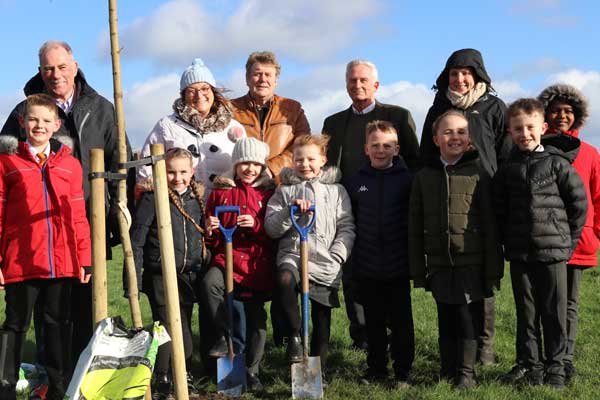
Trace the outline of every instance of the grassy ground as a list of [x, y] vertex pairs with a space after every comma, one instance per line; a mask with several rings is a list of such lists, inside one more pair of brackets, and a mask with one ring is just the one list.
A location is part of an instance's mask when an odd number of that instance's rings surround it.
[[[580, 320], [575, 362], [579, 374], [562, 394], [546, 387], [526, 388], [517, 388], [500, 384], [498, 378], [510, 369], [514, 360], [515, 314], [508, 272], [502, 283], [502, 289], [497, 298], [497, 334], [495, 347], [500, 362], [493, 367], [477, 368], [481, 384], [475, 389], [456, 394], [449, 383], [438, 383], [439, 358], [437, 344], [437, 320], [435, 304], [430, 294], [420, 289], [413, 291], [413, 314], [415, 322], [416, 354], [412, 375], [415, 383], [411, 389], [401, 391], [393, 390], [383, 385], [364, 386], [358, 383], [366, 363], [365, 353], [349, 350], [350, 341], [347, 332], [348, 323], [343, 309], [334, 309], [328, 372], [329, 386], [326, 391], [326, 399], [508, 399], [512, 400], [555, 399], [595, 399], [600, 397], [597, 391], [600, 386], [600, 317], [600, 297], [598, 293], [600, 286], [600, 269], [592, 269], [584, 273], [581, 291]], [[289, 367], [285, 360], [283, 349], [275, 348], [268, 344], [261, 377], [268, 391], [262, 398], [273, 399], [285, 399], [291, 396]], [[109, 316], [121, 315], [125, 320], [129, 320], [128, 302], [122, 296], [120, 252], [116, 253], [115, 261], [109, 263]], [[33, 334], [30, 330], [25, 351], [25, 361], [33, 361]], [[142, 307], [145, 323], [149, 323], [150, 313], [145, 297], [142, 302]], [[216, 391], [214, 384], [201, 382], [202, 389], [208, 393]], [[4, 308], [3, 296], [0, 296], [0, 313]], [[196, 368], [201, 369], [198, 360]], [[253, 398], [250, 394], [243, 398]]]

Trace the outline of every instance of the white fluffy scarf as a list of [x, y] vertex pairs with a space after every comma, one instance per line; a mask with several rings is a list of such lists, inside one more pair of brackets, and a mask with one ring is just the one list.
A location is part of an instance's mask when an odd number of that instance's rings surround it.
[[487, 84], [484, 82], [478, 82], [470, 91], [463, 95], [450, 89], [449, 86], [447, 90], [446, 95], [454, 107], [465, 110], [472, 106], [480, 97], [486, 93], [487, 89]]

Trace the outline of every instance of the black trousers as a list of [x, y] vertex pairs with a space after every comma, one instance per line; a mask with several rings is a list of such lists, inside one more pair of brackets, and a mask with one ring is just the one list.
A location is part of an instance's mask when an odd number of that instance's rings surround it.
[[[148, 275], [143, 278], [144, 293], [147, 295], [151, 310], [153, 321], [159, 321], [170, 334], [168, 323], [166, 300], [161, 275]], [[190, 301], [181, 301], [181, 293], [191, 288], [187, 284], [193, 284], [192, 279], [184, 281], [178, 276], [178, 282], [180, 294], [180, 317], [184, 349], [184, 353], [186, 361], [186, 369], [190, 371], [193, 348], [193, 342], [191, 324], [194, 303], [193, 302], [194, 296], [190, 295], [184, 296]], [[166, 374], [170, 368], [169, 364], [171, 356], [171, 342], [167, 342], [158, 348], [154, 369], [154, 373], [159, 374]]]
[[398, 378], [406, 379], [409, 375], [414, 358], [415, 349], [414, 332], [410, 291], [410, 282], [408, 278], [400, 278], [386, 281], [379, 281], [368, 279], [362, 279], [359, 290], [360, 300], [364, 307], [366, 330], [368, 345], [367, 364], [371, 373], [378, 374], [386, 374], [388, 358], [387, 350], [388, 346], [387, 326], [391, 328], [391, 356], [395, 373]]
[[[180, 304], [180, 308], [184, 353], [186, 361], [186, 370], [190, 372], [193, 347], [193, 342], [191, 325], [191, 321], [193, 310], [193, 304]], [[171, 342], [167, 342], [158, 348], [154, 369], [155, 374], [166, 374], [170, 368], [169, 364], [172, 351]], [[149, 300], [152, 313], [153, 321], [159, 321], [169, 331], [168, 326], [167, 309], [165, 305], [158, 305]]]
[[473, 340], [477, 338], [479, 325], [476, 321], [475, 316], [476, 310], [482, 307], [481, 301], [468, 304], [449, 304], [436, 302], [438, 314], [438, 327], [440, 340], [455, 343], [457, 347], [459, 342], [465, 340]]
[[342, 285], [345, 304], [346, 313], [349, 320], [349, 333], [352, 340], [353, 344], [358, 346], [367, 341], [367, 332], [364, 306], [360, 299], [360, 283], [354, 276], [353, 271], [352, 260], [350, 260], [345, 264], [343, 265], [342, 278]]
[[[299, 336], [301, 331], [301, 318], [298, 305], [298, 296], [299, 290], [298, 283], [292, 273], [288, 270], [283, 269], [278, 272], [277, 279], [277, 295], [279, 299], [286, 322], [290, 326], [292, 336]], [[328, 355], [329, 342], [331, 323], [331, 307], [323, 305], [311, 299], [310, 301], [311, 311], [312, 333], [310, 347], [310, 356], [319, 356], [323, 368], [325, 369]]]
[[43, 339], [45, 346], [44, 366], [48, 374], [49, 384], [47, 399], [62, 399], [70, 380], [71, 364], [70, 344], [71, 292], [75, 279], [66, 278], [62, 279], [35, 279], [5, 285], [6, 318], [3, 327], [4, 333], [7, 337], [7, 356], [5, 361], [4, 378], [9, 386], [8, 391], [13, 390], [18, 378], [21, 361], [23, 343], [31, 322], [33, 309], [39, 297], [40, 301], [43, 330]]
[[[91, 282], [87, 284], [83, 284], [76, 280], [73, 284], [71, 291], [71, 326], [70, 341], [71, 367], [75, 368], [80, 355], [88, 344], [93, 334], [94, 330], [92, 299], [92, 287]], [[34, 307], [34, 323], [36, 343], [36, 356], [39, 363], [43, 365], [45, 354], [45, 346], [43, 338], [43, 311], [44, 307], [43, 300], [39, 298]]]
[[[539, 354], [539, 342], [543, 333], [544, 352], [546, 361], [546, 374], [564, 376], [564, 358], [567, 347], [567, 265], [563, 262], [549, 264], [545, 263], [523, 263], [511, 262], [511, 278], [517, 314], [517, 334], [516, 343], [518, 359], [528, 368], [541, 371], [544, 367], [541, 354]], [[542, 332], [538, 329], [537, 318], [541, 321]]]

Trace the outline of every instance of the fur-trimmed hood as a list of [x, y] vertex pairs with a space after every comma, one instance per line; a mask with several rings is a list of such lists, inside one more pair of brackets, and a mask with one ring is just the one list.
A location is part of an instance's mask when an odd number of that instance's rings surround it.
[[[322, 169], [322, 174], [318, 177], [314, 178], [314, 180], [318, 180], [324, 184], [330, 184], [339, 183], [341, 179], [342, 175], [340, 169], [335, 166], [328, 166]], [[292, 185], [297, 184], [302, 182], [303, 180], [294, 174], [294, 170], [290, 168], [283, 168], [280, 174], [281, 183], [284, 185]]]
[[556, 84], [548, 87], [539, 94], [538, 99], [543, 105], [545, 110], [547, 110], [551, 103], [557, 100], [561, 102], [564, 102], [572, 106], [575, 116], [575, 120], [570, 130], [577, 130], [584, 125], [589, 115], [589, 110], [588, 101], [578, 89], [568, 84]]
[[[19, 143], [17, 137], [10, 135], [0, 135], [0, 154], [14, 154], [17, 152]], [[73, 144], [73, 139], [65, 135], [59, 135], [51, 138], [50, 140], [51, 150], [56, 152], [60, 149], [61, 145], [65, 145], [71, 151]]]
[[[270, 189], [274, 189], [276, 185], [274, 181], [268, 173], [266, 168], [264, 168], [259, 177], [255, 180], [251, 186], [257, 188]], [[213, 181], [213, 189], [230, 189], [236, 187], [235, 179], [229, 174], [227, 175], [217, 176]]]

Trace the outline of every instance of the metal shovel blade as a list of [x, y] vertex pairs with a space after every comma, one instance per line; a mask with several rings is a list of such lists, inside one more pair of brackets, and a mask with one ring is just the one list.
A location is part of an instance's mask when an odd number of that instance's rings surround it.
[[232, 358], [228, 355], [217, 359], [217, 384], [218, 392], [224, 394], [232, 396], [238, 396], [243, 394], [246, 390], [246, 373], [245, 358], [243, 354], [237, 355], [237, 354]]
[[307, 357], [302, 362], [292, 364], [291, 368], [292, 384], [292, 395], [293, 399], [323, 399], [323, 386], [322, 381], [320, 357]]

